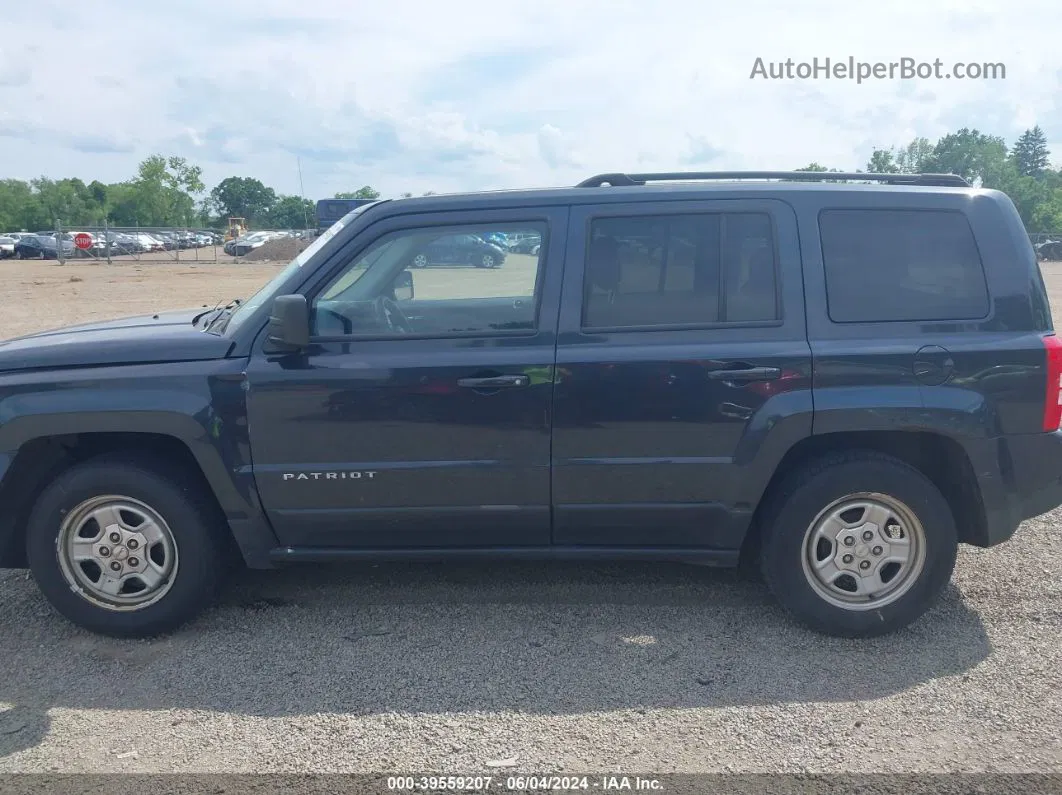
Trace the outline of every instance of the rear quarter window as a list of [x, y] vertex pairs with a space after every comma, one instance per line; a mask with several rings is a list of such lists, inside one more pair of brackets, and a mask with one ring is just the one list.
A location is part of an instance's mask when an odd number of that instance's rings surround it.
[[820, 213], [819, 222], [825, 272], [828, 309], [831, 320], [838, 323], [983, 319], [989, 312], [989, 299], [982, 262], [966, 215], [955, 211], [895, 210], [825, 210]]

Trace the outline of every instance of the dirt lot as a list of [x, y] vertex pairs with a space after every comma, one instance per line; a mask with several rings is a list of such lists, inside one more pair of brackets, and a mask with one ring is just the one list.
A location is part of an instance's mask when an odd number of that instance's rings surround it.
[[[1062, 512], [1027, 522], [1012, 543], [990, 550], [962, 549], [953, 582], [938, 607], [914, 626], [892, 637], [861, 643], [814, 636], [788, 623], [760, 585], [729, 572], [683, 566], [516, 564], [313, 567], [241, 574], [217, 608], [171, 638], [136, 643], [102, 639], [76, 629], [54, 614], [22, 571], [0, 573], [0, 771], [379, 771], [470, 772], [497, 760], [516, 760], [501, 771], [1062, 771]], [[83, 320], [204, 304], [248, 294], [277, 270], [275, 265], [66, 265], [4, 261], [0, 267], [0, 338]], [[1044, 267], [1057, 315], [1062, 307], [1062, 263]]]

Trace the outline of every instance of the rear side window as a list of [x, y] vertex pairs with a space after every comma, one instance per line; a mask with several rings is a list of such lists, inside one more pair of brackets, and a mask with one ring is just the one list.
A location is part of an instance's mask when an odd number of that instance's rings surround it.
[[982, 263], [968, 221], [961, 212], [898, 210], [830, 210], [820, 213], [820, 227], [830, 319], [836, 322], [870, 322], [979, 319], [988, 315], [989, 301]]
[[774, 236], [770, 216], [762, 213], [698, 214], [597, 218], [591, 224], [584, 291], [583, 328], [640, 328], [776, 321], [778, 313]]

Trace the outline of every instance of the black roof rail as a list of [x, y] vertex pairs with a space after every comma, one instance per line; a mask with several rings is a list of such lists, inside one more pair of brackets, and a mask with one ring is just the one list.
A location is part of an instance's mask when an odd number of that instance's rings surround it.
[[632, 186], [661, 181], [728, 180], [854, 181], [870, 181], [901, 185], [971, 187], [970, 183], [961, 176], [953, 174], [914, 174], [800, 171], [721, 171], [717, 172], [693, 172], [617, 173], [598, 174], [581, 182], [575, 187]]

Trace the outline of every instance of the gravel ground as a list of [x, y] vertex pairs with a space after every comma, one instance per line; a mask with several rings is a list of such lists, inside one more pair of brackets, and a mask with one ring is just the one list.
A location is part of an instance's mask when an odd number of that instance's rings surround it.
[[[874, 641], [845, 641], [812, 635], [787, 621], [759, 583], [733, 572], [673, 565], [493, 564], [308, 567], [239, 574], [219, 606], [176, 635], [150, 642], [103, 639], [75, 629], [52, 611], [23, 572], [0, 571], [0, 757], [0, 770], [81, 772], [410, 771], [465, 773], [504, 763], [494, 771], [639, 772], [761, 771], [834, 772], [1062, 771], [1062, 512], [1025, 522], [1013, 542], [991, 550], [962, 549], [953, 581], [937, 608], [907, 631]], [[0, 337], [82, 318], [160, 308], [143, 298], [145, 274], [129, 269], [0, 263]], [[242, 294], [275, 271], [268, 266], [152, 269], [151, 291], [176, 307]], [[1056, 309], [1062, 308], [1062, 265], [1044, 267]]]

